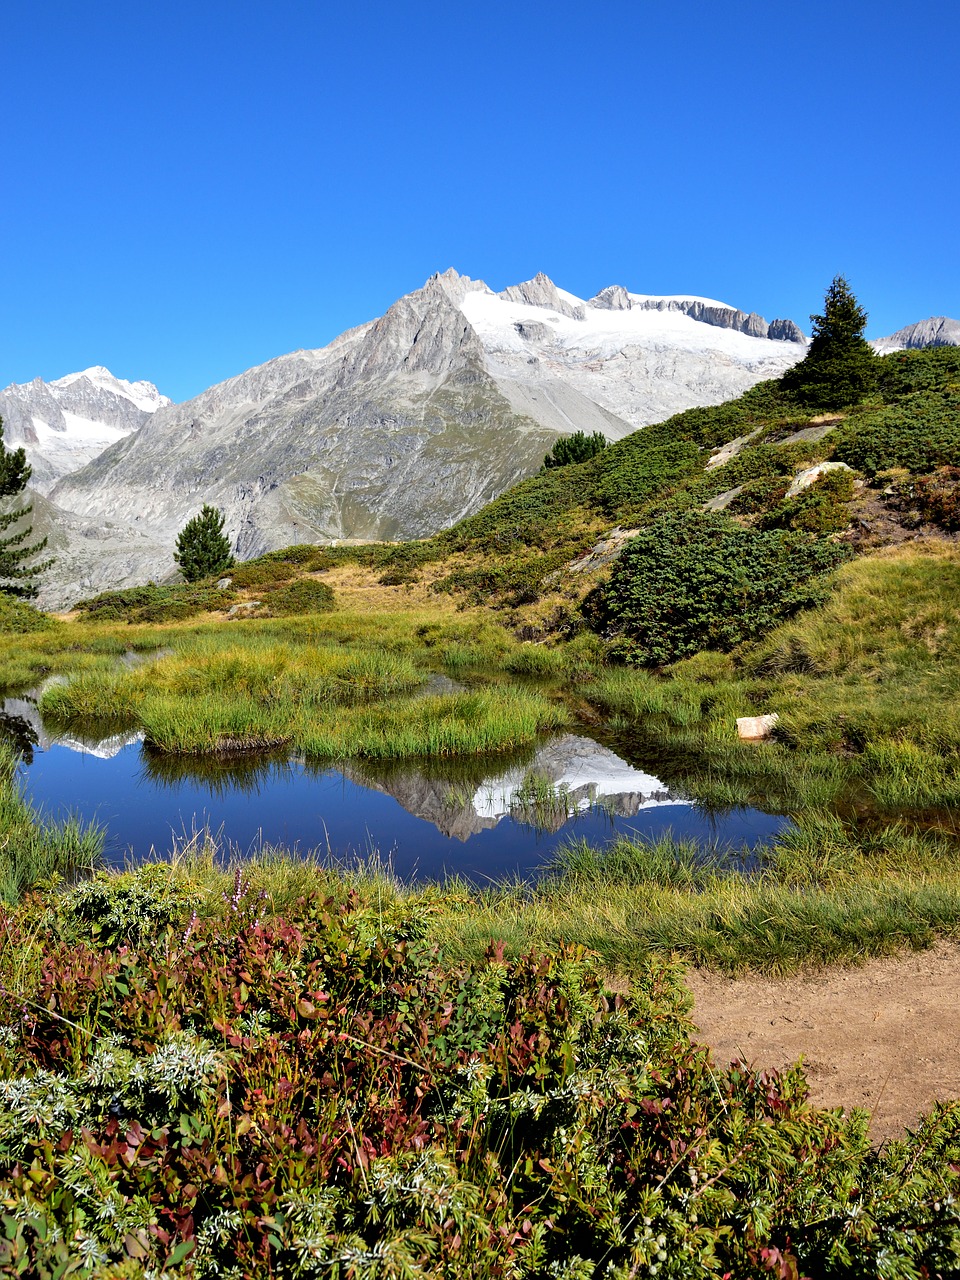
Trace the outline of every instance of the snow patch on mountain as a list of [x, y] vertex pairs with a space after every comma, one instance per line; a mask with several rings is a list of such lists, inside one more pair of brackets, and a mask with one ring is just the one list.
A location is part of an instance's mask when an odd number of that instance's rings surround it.
[[3, 437], [8, 447], [23, 447], [33, 471], [31, 485], [40, 492], [49, 493], [57, 481], [87, 465], [104, 449], [130, 435], [160, 409], [173, 403], [147, 381], [130, 382], [117, 377], [102, 366], [95, 366], [46, 383], [38, 378], [26, 385], [12, 384], [0, 392], [0, 417], [3, 421]]
[[49, 386], [59, 388], [66, 388], [83, 379], [106, 391], [131, 401], [137, 408], [145, 412], [155, 412], [158, 408], [172, 403], [170, 398], [161, 394], [153, 384], [144, 380], [132, 382], [117, 377], [103, 366], [93, 366], [80, 372], [69, 374], [52, 381]]

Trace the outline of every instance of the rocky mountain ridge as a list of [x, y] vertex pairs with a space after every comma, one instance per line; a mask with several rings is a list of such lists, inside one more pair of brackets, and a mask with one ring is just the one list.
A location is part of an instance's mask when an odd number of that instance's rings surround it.
[[892, 335], [874, 341], [872, 345], [879, 355], [898, 350], [919, 349], [932, 346], [960, 346], [960, 321], [944, 317], [932, 317], [902, 328]]
[[[40, 514], [53, 532], [58, 561], [44, 585], [43, 604], [63, 604], [97, 590], [170, 575], [175, 534], [206, 501], [225, 509], [227, 530], [240, 559], [292, 542], [422, 537], [467, 515], [537, 468], [558, 435], [580, 429], [616, 439], [682, 409], [722, 402], [761, 380], [778, 376], [805, 354], [807, 340], [793, 321], [763, 318], [705, 297], [641, 295], [612, 284], [587, 301], [558, 287], [544, 274], [496, 293], [484, 283], [448, 270], [393, 304], [382, 317], [346, 332], [322, 349], [291, 352], [222, 382], [181, 405], [167, 403], [150, 384], [123, 384], [103, 370], [90, 370], [47, 384], [7, 389], [8, 442], [29, 433], [25, 391], [36, 389], [41, 408], [29, 412], [35, 435], [38, 418], [53, 436], [60, 415], [93, 413], [97, 394], [127, 389], [127, 405], [108, 405], [100, 429], [119, 433], [85, 465], [51, 481], [47, 472], [38, 478], [51, 500]], [[932, 321], [914, 327], [916, 342], [950, 333], [950, 326], [925, 334]], [[907, 329], [885, 341], [907, 341]]]
[[543, 274], [496, 294], [481, 282], [449, 270], [393, 304], [381, 318], [343, 334], [324, 349], [291, 353], [226, 381], [185, 403], [161, 408], [139, 431], [107, 449], [83, 470], [62, 479], [51, 494], [56, 503], [84, 517], [123, 520], [172, 547], [177, 529], [207, 501], [223, 508], [236, 552], [244, 558], [289, 542], [424, 536], [469, 514], [536, 468], [558, 434], [582, 428], [616, 439], [682, 408], [720, 402], [764, 378], [777, 376], [805, 353], [802, 341], [755, 336], [761, 323], [709, 299], [653, 299], [612, 289], [587, 302], [558, 288]]
[[100, 365], [46, 383], [39, 377], [25, 385], [12, 384], [0, 391], [0, 418], [3, 422], [3, 439], [8, 448], [24, 447], [33, 470], [31, 487], [46, 495], [58, 480], [90, 462], [107, 447], [136, 431], [157, 410], [173, 402], [147, 381], [131, 382], [118, 378]]

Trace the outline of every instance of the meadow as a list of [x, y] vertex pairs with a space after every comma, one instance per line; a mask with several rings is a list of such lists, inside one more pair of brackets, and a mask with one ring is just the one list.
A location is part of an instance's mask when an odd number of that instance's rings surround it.
[[[0, 1193], [0, 1270], [23, 1276], [329, 1276], [349, 1280], [453, 1276], [554, 1278], [879, 1276], [909, 1280], [960, 1273], [960, 1105], [945, 1102], [900, 1142], [872, 1148], [865, 1115], [811, 1109], [800, 1068], [779, 1076], [717, 1066], [691, 1043], [684, 966], [780, 973], [847, 963], [960, 936], [957, 804], [960, 787], [960, 567], [956, 419], [960, 354], [944, 349], [886, 356], [864, 401], [815, 419], [778, 384], [763, 384], [730, 404], [681, 414], [578, 463], [546, 469], [452, 529], [417, 544], [285, 549], [237, 567], [227, 589], [208, 583], [106, 592], [60, 620], [0, 601], [0, 688], [37, 690], [48, 725], [142, 730], [155, 759], [244, 757], [282, 746], [321, 760], [483, 759], [567, 726], [660, 754], [664, 778], [709, 807], [754, 804], [791, 815], [792, 825], [752, 858], [675, 839], [571, 843], [534, 879], [489, 885], [400, 883], [378, 856], [349, 867], [273, 849], [236, 866], [202, 833], [166, 861], [106, 874], [97, 870], [100, 835], [73, 822], [51, 827], [23, 799], [9, 750], [0, 757]], [[674, 589], [650, 535], [615, 566], [601, 552], [612, 527], [690, 531], [717, 591]], [[851, 468], [787, 498], [790, 481], [802, 467], [830, 460]], [[768, 741], [739, 742], [738, 716], [777, 713]], [[531, 782], [525, 801], [535, 810], [564, 802]], [[691, 618], [702, 616], [713, 647], [691, 647]], [[666, 606], [673, 647], [656, 639]]]

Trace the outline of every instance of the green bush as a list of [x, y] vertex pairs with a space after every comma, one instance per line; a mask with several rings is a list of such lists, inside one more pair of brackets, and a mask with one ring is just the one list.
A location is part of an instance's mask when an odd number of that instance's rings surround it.
[[877, 364], [877, 387], [884, 399], [889, 402], [917, 392], [943, 390], [960, 380], [960, 347], [931, 347], [920, 350], [894, 352], [882, 358]]
[[231, 586], [245, 588], [257, 587], [270, 583], [288, 581], [296, 576], [297, 570], [293, 564], [282, 560], [268, 560], [264, 558], [237, 565], [230, 572]]
[[516, 555], [486, 562], [478, 567], [457, 570], [437, 582], [433, 588], [437, 591], [463, 591], [474, 603], [502, 604], [514, 606], [536, 602], [542, 594], [544, 578], [567, 561], [567, 552], [562, 551], [536, 556]]
[[302, 568], [313, 563], [318, 557], [322, 557], [326, 549], [315, 544], [296, 544], [288, 547], [265, 553], [260, 559], [267, 562], [275, 561], [296, 566]]
[[847, 527], [849, 520], [848, 504], [854, 495], [854, 477], [850, 471], [832, 470], [822, 475], [804, 491], [773, 508], [761, 523], [763, 528], [795, 530], [818, 534], [826, 534], [839, 531]]
[[548, 469], [587, 461], [606, 448], [608, 443], [602, 432], [595, 432], [589, 436], [581, 431], [575, 431], [571, 436], [564, 436], [557, 440], [552, 449], [544, 458], [544, 468]]
[[95, 597], [77, 602], [74, 609], [98, 621], [112, 622], [123, 621], [131, 623], [175, 621], [206, 611], [224, 609], [235, 597], [232, 592], [209, 587], [180, 585], [164, 586], [151, 583], [144, 586], [101, 593]]
[[630, 448], [610, 450], [598, 460], [594, 499], [606, 514], [615, 515], [638, 509], [645, 501], [699, 469], [701, 451], [690, 440], [646, 448], [641, 434]]
[[4, 593], [0, 593], [0, 633], [15, 634], [26, 634], [53, 629], [61, 624], [58, 621], [28, 604]]
[[660, 666], [705, 649], [725, 650], [758, 636], [797, 611], [823, 601], [827, 594], [827, 574], [850, 554], [846, 549], [808, 534], [747, 529], [723, 514], [698, 512], [668, 515], [654, 522], [628, 543], [615, 565], [610, 580], [588, 596], [584, 606], [589, 620], [609, 637], [616, 637], [615, 652], [631, 663]]
[[784, 475], [763, 476], [744, 482], [741, 493], [735, 498], [727, 509], [730, 514], [741, 514], [748, 515], [766, 511], [784, 499], [789, 481]]
[[325, 583], [309, 578], [305, 578], [269, 591], [267, 598], [262, 607], [262, 611], [273, 616], [284, 616], [325, 612], [335, 608], [335, 598], [333, 590]]
[[236, 598], [230, 590], [219, 590], [214, 587], [179, 585], [166, 586], [150, 583], [143, 586], [104, 592], [76, 603], [74, 609], [98, 621], [131, 623], [177, 621], [208, 611], [224, 609]]
[[869, 475], [901, 466], [915, 473], [926, 473], [944, 465], [960, 466], [960, 387], [947, 387], [937, 391], [922, 391], [905, 396], [894, 405], [870, 413], [852, 416], [834, 434], [834, 457]]

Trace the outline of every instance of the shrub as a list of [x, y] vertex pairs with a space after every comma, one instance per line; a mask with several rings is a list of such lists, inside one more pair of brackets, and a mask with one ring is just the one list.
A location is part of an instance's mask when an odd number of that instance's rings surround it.
[[960, 348], [947, 346], [895, 352], [881, 358], [877, 366], [877, 382], [879, 391], [888, 402], [916, 392], [942, 390], [960, 379]]
[[691, 474], [699, 466], [700, 450], [689, 440], [647, 448], [642, 437], [619, 451], [610, 450], [598, 461], [595, 500], [605, 513], [613, 515], [639, 508], [645, 501]]
[[224, 609], [235, 597], [231, 591], [199, 586], [175, 585], [166, 586], [150, 583], [143, 586], [104, 592], [92, 598], [76, 602], [74, 609], [98, 621], [112, 622], [125, 621], [129, 623], [179, 621], [205, 611]]
[[581, 431], [576, 431], [571, 435], [562, 437], [556, 441], [552, 449], [544, 458], [544, 467], [548, 469], [586, 461], [607, 448], [607, 440], [601, 432], [595, 432], [589, 436]]
[[260, 559], [264, 561], [276, 561], [297, 566], [302, 568], [313, 563], [318, 557], [322, 557], [325, 552], [324, 548], [315, 544], [296, 544], [291, 546], [265, 553]]
[[[906, 1141], [875, 1151], [866, 1137], [866, 1117], [811, 1108], [802, 1072], [760, 1073], [738, 1064], [724, 1070], [690, 1042], [680, 970], [654, 960], [637, 972], [626, 997], [605, 991], [591, 958], [579, 947], [509, 958], [496, 946], [470, 968], [452, 969], [427, 942], [428, 912], [414, 904], [302, 897], [289, 921], [267, 916], [252, 884], [239, 872], [218, 916], [189, 922], [152, 879], [99, 900], [91, 923], [69, 898], [63, 914], [76, 931], [119, 914], [119, 925], [45, 948], [41, 963], [23, 964], [23, 954], [37, 955], [36, 918], [5, 914], [0, 932], [0, 1060], [0, 1192], [7, 1207], [0, 1230], [0, 1271], [12, 1276], [352, 1277], [356, 1280], [628, 1277], [912, 1277], [956, 1274], [959, 1106], [941, 1105]], [[107, 950], [107, 939], [129, 938], [127, 919], [141, 897], [153, 917], [142, 942]]]
[[744, 482], [741, 493], [736, 497], [727, 509], [732, 514], [753, 514], [767, 510], [784, 499], [789, 482], [785, 476], [762, 476]]
[[941, 468], [928, 476], [916, 478], [912, 486], [912, 497], [923, 518], [949, 531], [960, 531], [960, 467], [950, 466]]
[[52, 629], [60, 625], [58, 621], [23, 601], [0, 592], [0, 633], [15, 634], [27, 634]]
[[834, 457], [869, 475], [901, 466], [915, 473], [925, 473], [945, 465], [960, 466], [960, 388], [947, 388], [937, 391], [923, 391], [906, 396], [893, 405], [866, 415], [859, 415], [846, 421], [834, 435]]
[[270, 591], [261, 611], [274, 616], [284, 616], [325, 612], [334, 608], [335, 598], [333, 590], [325, 583], [309, 578], [305, 578]]
[[854, 493], [854, 478], [851, 472], [843, 470], [832, 470], [822, 475], [808, 488], [790, 499], [783, 501], [771, 511], [761, 523], [763, 528], [795, 530], [818, 534], [837, 532], [845, 528], [849, 522], [848, 504]]
[[478, 566], [456, 570], [434, 584], [434, 591], [462, 591], [475, 603], [491, 603], [515, 606], [536, 602], [542, 593], [544, 578], [567, 561], [568, 553], [563, 550], [544, 555], [516, 555], [498, 560], [492, 559]]
[[586, 613], [593, 625], [618, 641], [614, 650], [628, 661], [659, 666], [704, 649], [729, 649], [742, 641], [756, 637], [795, 612], [826, 599], [826, 574], [850, 554], [846, 549], [807, 534], [746, 529], [722, 514], [698, 512], [667, 515], [654, 522], [625, 546], [608, 583], [594, 590], [585, 602]]
[[232, 568], [230, 574], [232, 586], [243, 588], [257, 587], [270, 583], [287, 581], [296, 576], [297, 570], [292, 564], [282, 560], [269, 560], [265, 558], [243, 563]]

